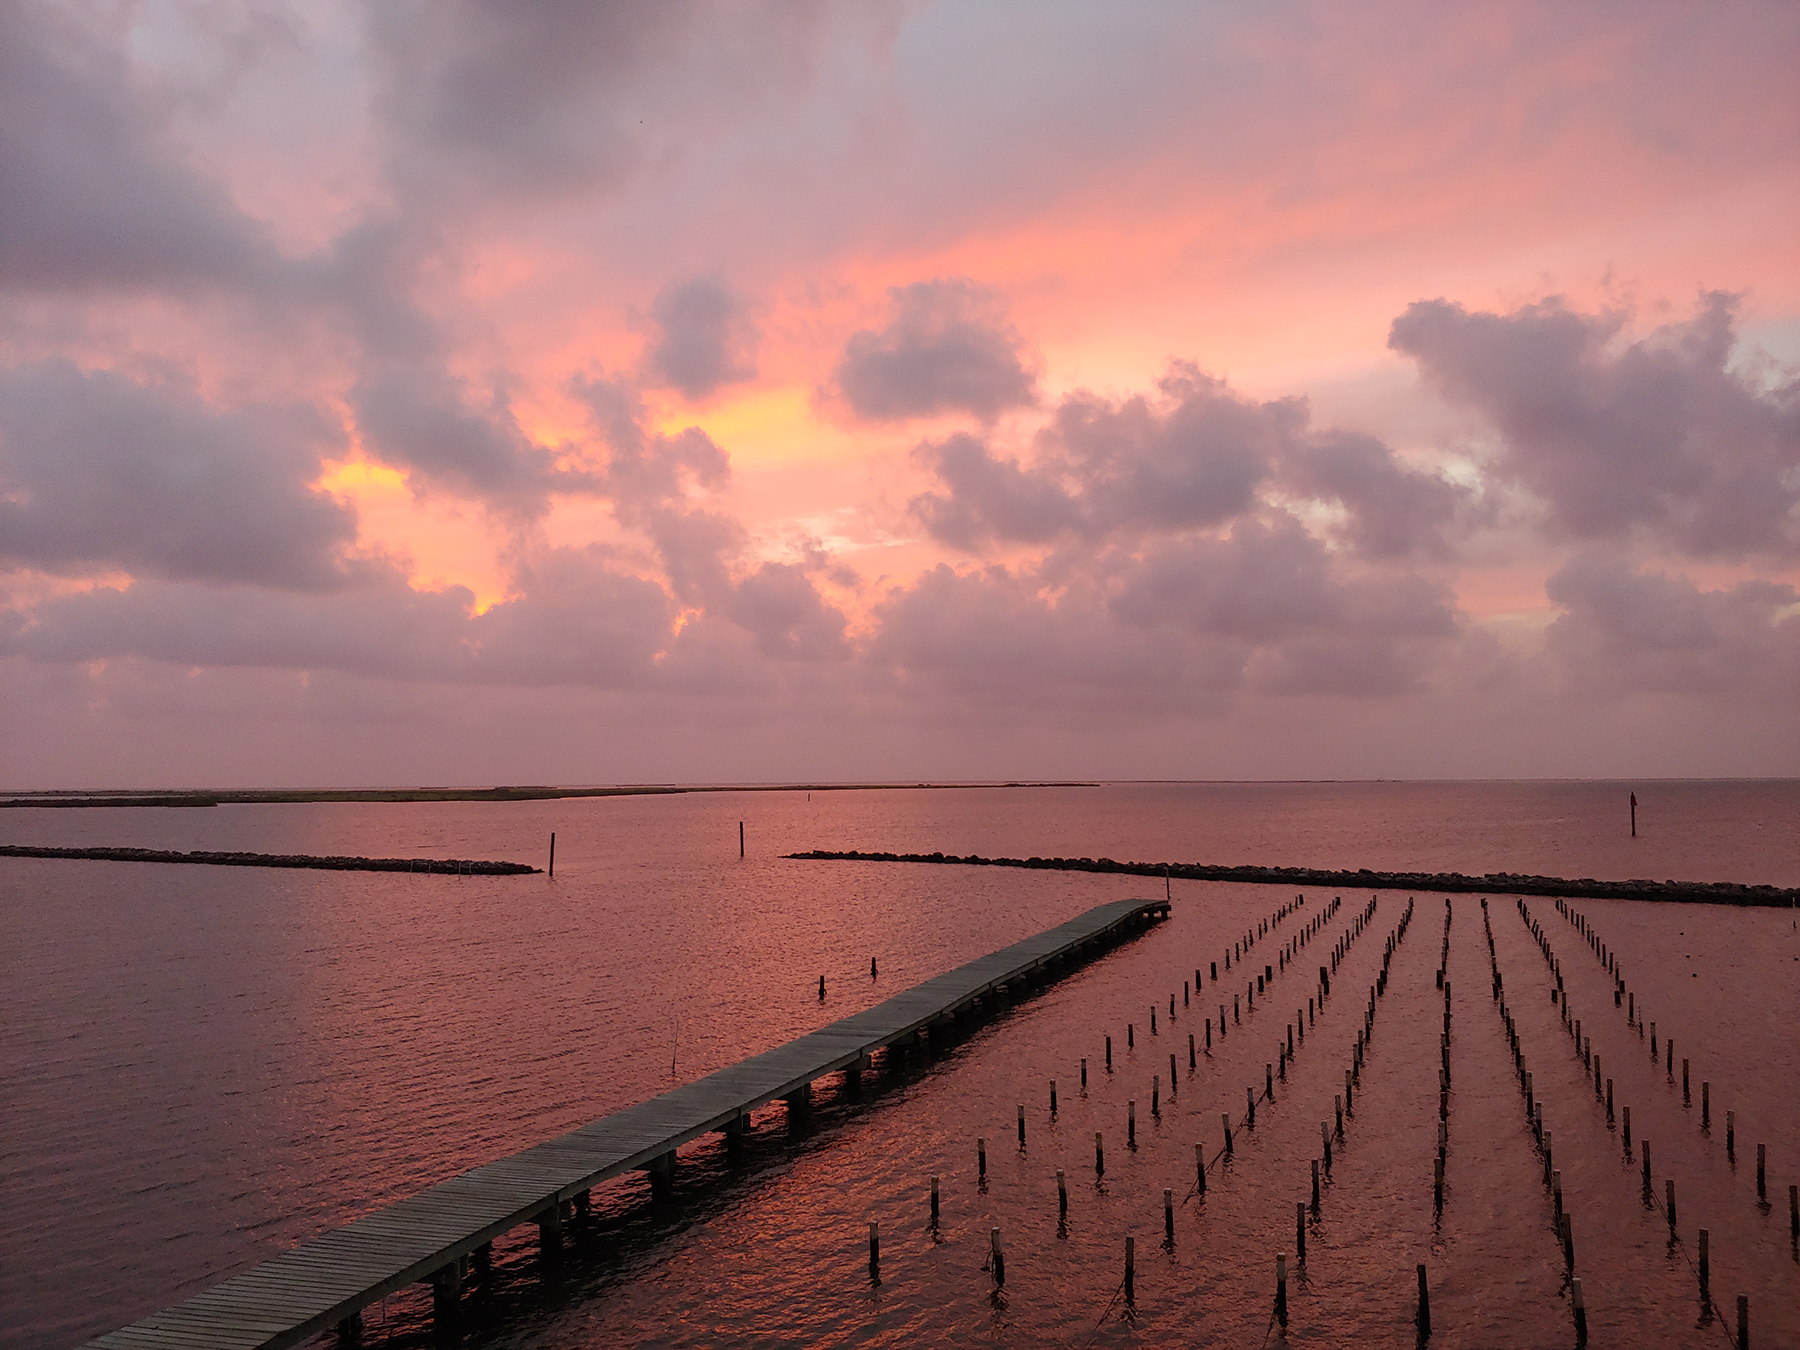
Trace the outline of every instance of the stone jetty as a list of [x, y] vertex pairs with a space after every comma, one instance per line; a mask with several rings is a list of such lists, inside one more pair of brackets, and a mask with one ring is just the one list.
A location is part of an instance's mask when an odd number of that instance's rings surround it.
[[1182, 863], [1119, 862], [1108, 858], [991, 858], [969, 855], [814, 850], [786, 855], [790, 859], [952, 864], [1120, 874], [1162, 878], [1301, 886], [1413, 891], [1532, 895], [1787, 907], [1800, 901], [1800, 889], [1718, 882], [1569, 879], [1514, 873], [1466, 874], [1213, 865]]
[[487, 860], [400, 858], [372, 858], [357, 856], [278, 855], [246, 852], [170, 851], [123, 847], [49, 847], [18, 845], [0, 845], [0, 856], [257, 867], [392, 872], [459, 875], [516, 875], [538, 873], [543, 869], [517, 863]]

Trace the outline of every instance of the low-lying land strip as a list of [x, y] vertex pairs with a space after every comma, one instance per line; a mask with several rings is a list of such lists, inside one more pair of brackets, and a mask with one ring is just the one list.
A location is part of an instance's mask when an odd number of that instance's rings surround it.
[[170, 851], [123, 847], [54, 847], [19, 845], [0, 845], [0, 856], [263, 867], [450, 874], [455, 875], [516, 875], [536, 873], [542, 870], [525, 864], [491, 860], [382, 858], [348, 856], [280, 855], [245, 852]]
[[1403, 872], [1167, 863], [1121, 862], [1106, 858], [990, 858], [968, 855], [813, 850], [787, 855], [790, 859], [927, 863], [1096, 872], [1179, 879], [1307, 886], [1443, 892], [1470, 892], [1732, 904], [1743, 906], [1790, 906], [1800, 902], [1800, 889], [1718, 882], [1572, 879], [1508, 873], [1470, 876], [1458, 873]]
[[522, 786], [474, 787], [114, 792], [20, 792], [0, 795], [0, 808], [204, 807], [230, 805], [326, 803], [472, 802], [503, 802], [689, 793], [910, 790], [959, 788], [1092, 787], [1092, 782], [999, 781], [967, 783], [930, 783], [926, 782], [702, 785], [627, 785], [592, 787]]

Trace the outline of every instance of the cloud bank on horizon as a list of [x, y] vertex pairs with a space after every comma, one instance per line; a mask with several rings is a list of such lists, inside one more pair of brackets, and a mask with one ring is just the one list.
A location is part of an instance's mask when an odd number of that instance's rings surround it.
[[1789, 6], [1485, 7], [1138, 6], [1127, 17], [1080, 7], [677, 3], [601, 6], [261, 4], [230, 10], [0, 0], [0, 689], [12, 787], [353, 782], [1791, 774], [1800, 768], [1800, 260], [1794, 253], [1800, 23]]

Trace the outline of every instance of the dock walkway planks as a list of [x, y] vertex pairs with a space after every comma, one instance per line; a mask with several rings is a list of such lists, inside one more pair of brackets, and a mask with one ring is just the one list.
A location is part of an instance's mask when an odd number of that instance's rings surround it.
[[741, 1128], [752, 1109], [804, 1092], [816, 1078], [863, 1063], [872, 1052], [905, 1040], [999, 989], [1103, 941], [1118, 939], [1169, 913], [1168, 901], [1123, 900], [1099, 906], [1068, 922], [978, 959], [800, 1038], [496, 1162], [479, 1167], [340, 1227], [205, 1290], [193, 1298], [87, 1343], [108, 1350], [168, 1350], [177, 1346], [222, 1350], [266, 1350], [294, 1346], [407, 1285], [432, 1277], [512, 1228], [544, 1215], [560, 1216], [561, 1205], [609, 1178], [669, 1161], [677, 1147], [709, 1132]]

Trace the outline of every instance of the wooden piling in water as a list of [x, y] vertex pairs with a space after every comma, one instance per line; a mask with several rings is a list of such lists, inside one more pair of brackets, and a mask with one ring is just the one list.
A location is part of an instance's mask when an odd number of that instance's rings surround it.
[[1135, 1099], [1128, 1099], [1128, 1131], [1127, 1144], [1128, 1148], [1135, 1148]]
[[1571, 1280], [1571, 1299], [1577, 1337], [1578, 1346], [1585, 1345], [1587, 1338], [1587, 1323], [1581, 1278], [1577, 1277]]
[[1198, 1194], [1204, 1196], [1206, 1192], [1206, 1163], [1203, 1143], [1197, 1141], [1194, 1146], [1195, 1154], [1197, 1180], [1196, 1185]]
[[1757, 1190], [1759, 1200], [1766, 1200], [1766, 1144], [1758, 1143], [1757, 1148], [1757, 1168], [1756, 1172]]
[[978, 1137], [977, 1143], [978, 1165], [978, 1181], [985, 1181], [987, 1166], [987, 1158], [985, 1146], [985, 1137]]
[[1747, 1295], [1738, 1295], [1736, 1300], [1737, 1320], [1737, 1331], [1736, 1342], [1737, 1350], [1749, 1350], [1749, 1332], [1748, 1299]]
[[1420, 1340], [1428, 1339], [1431, 1333], [1431, 1324], [1426, 1266], [1422, 1263], [1417, 1266], [1418, 1298], [1417, 1321]]
[[1306, 1238], [1305, 1228], [1306, 1222], [1306, 1202], [1296, 1202], [1296, 1261], [1304, 1265], [1306, 1258], [1305, 1242]]
[[1095, 1146], [1095, 1169], [1097, 1177], [1102, 1177], [1104, 1173], [1104, 1153], [1102, 1132], [1096, 1131], [1094, 1136]]
[[935, 1230], [939, 1224], [940, 1207], [939, 1176], [934, 1174], [930, 1178], [930, 1226]]
[[1165, 1240], [1172, 1244], [1174, 1239], [1174, 1228], [1173, 1195], [1172, 1188], [1164, 1188], [1163, 1194], [1165, 1227]]
[[999, 1227], [990, 1228], [990, 1242], [991, 1264], [995, 1286], [1004, 1286], [1005, 1282], [1004, 1256]]
[[1125, 1259], [1124, 1292], [1126, 1302], [1130, 1305], [1134, 1300], [1135, 1250], [1134, 1236], [1128, 1234], [1125, 1239]]
[[1285, 1327], [1288, 1315], [1287, 1304], [1287, 1284], [1286, 1257], [1284, 1253], [1278, 1253], [1276, 1259], [1277, 1281], [1275, 1312], [1277, 1320]]
[[1708, 1294], [1710, 1283], [1710, 1234], [1708, 1229], [1702, 1227], [1698, 1232], [1698, 1278], [1700, 1291], [1704, 1297]]
[[870, 1221], [868, 1231], [869, 1266], [871, 1277], [876, 1277], [879, 1269], [879, 1226], [877, 1221]]

